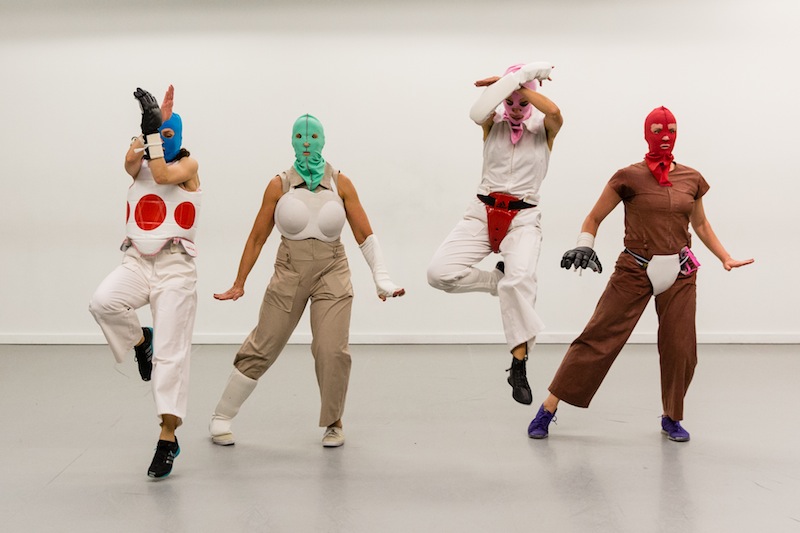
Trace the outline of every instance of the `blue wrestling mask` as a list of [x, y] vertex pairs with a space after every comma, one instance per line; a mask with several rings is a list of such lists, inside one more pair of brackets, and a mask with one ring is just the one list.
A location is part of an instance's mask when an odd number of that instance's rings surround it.
[[163, 122], [159, 130], [160, 133], [166, 128], [173, 129], [173, 136], [168, 138], [161, 135], [163, 143], [164, 153], [164, 158], [166, 162], [171, 162], [176, 159], [180, 151], [182, 144], [182, 121], [180, 115], [173, 113], [167, 121]]

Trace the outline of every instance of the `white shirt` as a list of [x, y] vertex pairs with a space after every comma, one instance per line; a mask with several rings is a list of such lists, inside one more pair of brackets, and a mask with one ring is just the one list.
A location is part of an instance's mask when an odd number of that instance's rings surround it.
[[500, 192], [515, 196], [535, 205], [539, 204], [539, 189], [546, 175], [549, 163], [550, 150], [548, 144], [543, 114], [534, 109], [532, 116], [523, 123], [524, 133], [516, 145], [511, 142], [510, 124], [502, 119], [502, 114], [498, 112], [495, 116], [493, 126], [484, 142], [482, 178], [478, 190], [479, 194], [487, 195], [492, 192]]

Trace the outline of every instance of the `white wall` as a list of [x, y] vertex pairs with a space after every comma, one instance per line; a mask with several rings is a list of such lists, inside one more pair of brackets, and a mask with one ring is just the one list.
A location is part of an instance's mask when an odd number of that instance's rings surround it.
[[[479, 93], [472, 81], [502, 72], [510, 63], [546, 60], [557, 66], [543, 91], [561, 107], [565, 118], [542, 193], [544, 237], [537, 308], [548, 327], [540, 342], [570, 341], [588, 320], [622, 245], [622, 207], [601, 226], [596, 248], [607, 269], [602, 275], [578, 275], [558, 269], [561, 254], [572, 246], [584, 217], [612, 172], [643, 157], [642, 122], [651, 108], [666, 104], [679, 120], [676, 159], [700, 170], [713, 187], [704, 200], [710, 221], [734, 258], [756, 257], [754, 266], [728, 273], [697, 240], [696, 253], [703, 264], [698, 281], [698, 333], [704, 342], [800, 342], [796, 305], [798, 179], [797, 28], [800, 12], [797, 0], [727, 1], [681, 0], [659, 3], [633, 1], [420, 2], [321, 1], [235, 2], [77, 2], [0, 0], [0, 155], [0, 306], [0, 343], [103, 342], [86, 305], [95, 287], [119, 262], [128, 179], [121, 164], [131, 136], [137, 134], [139, 111], [131, 92], [140, 85], [160, 97], [170, 82], [176, 87], [175, 110], [184, 117], [184, 143], [198, 159], [205, 193], [199, 240], [199, 302], [195, 341], [239, 343], [254, 324], [279, 239], [273, 234], [248, 282], [246, 298], [235, 303], [214, 301], [211, 293], [225, 291], [233, 281], [240, 254], [268, 179], [292, 164], [289, 130], [295, 117], [308, 112], [320, 117], [327, 130], [326, 158], [353, 179], [384, 249], [394, 280], [407, 288], [407, 297], [383, 304], [375, 297], [370, 275], [350, 233], [345, 236], [356, 288], [352, 342], [502, 342], [498, 302], [485, 295], [447, 295], [426, 286], [427, 260], [459, 217], [478, 183], [481, 161], [481, 130], [468, 120], [468, 108]], [[651, 307], [635, 332], [634, 340], [652, 342], [656, 323]], [[309, 340], [307, 320], [302, 321], [293, 341]]]

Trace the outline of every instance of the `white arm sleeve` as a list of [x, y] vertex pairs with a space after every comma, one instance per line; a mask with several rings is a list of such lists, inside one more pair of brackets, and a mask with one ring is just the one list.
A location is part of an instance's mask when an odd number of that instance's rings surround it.
[[485, 88], [481, 95], [473, 105], [470, 111], [470, 119], [481, 126], [501, 102], [515, 90], [520, 87], [517, 74], [515, 71], [506, 75], [493, 84]]
[[363, 255], [373, 273], [373, 277], [379, 297], [386, 298], [393, 297], [396, 292], [402, 289], [395, 285], [391, 280], [384, 262], [381, 248], [377, 238], [372, 234], [367, 237], [363, 243], [359, 245]]
[[549, 76], [552, 68], [548, 62], [534, 62], [525, 65], [515, 72], [508, 73], [495, 83], [487, 87], [472, 107], [470, 111], [470, 118], [481, 126], [501, 102], [514, 91], [524, 84], [534, 80], [545, 81]]

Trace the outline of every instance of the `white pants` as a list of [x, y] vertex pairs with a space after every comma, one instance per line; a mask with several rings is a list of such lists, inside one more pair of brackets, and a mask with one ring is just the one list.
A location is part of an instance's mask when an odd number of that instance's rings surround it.
[[497, 270], [489, 272], [473, 267], [491, 253], [485, 205], [476, 198], [468, 207], [464, 217], [454, 228], [436, 252], [428, 268], [428, 283], [435, 288], [454, 293], [465, 292], [488, 292], [499, 296], [502, 320], [507, 344], [510, 350], [526, 342], [530, 350], [538, 333], [545, 327], [534, 308], [536, 299], [537, 283], [536, 270], [540, 253], [541, 235], [540, 221], [541, 213], [538, 208], [521, 209], [513, 220], [506, 236], [500, 246], [500, 253], [505, 265], [505, 274], [501, 276]]
[[158, 416], [170, 414], [182, 419], [186, 416], [188, 391], [191, 345], [197, 302], [195, 264], [193, 258], [186, 254], [180, 245], [171, 244], [153, 257], [142, 256], [133, 246], [125, 252], [122, 264], [109, 274], [98, 287], [90, 302], [89, 310], [101, 328], [118, 363], [122, 363], [142, 336], [141, 326], [135, 310], [149, 303], [153, 319], [153, 368], [151, 382]]

